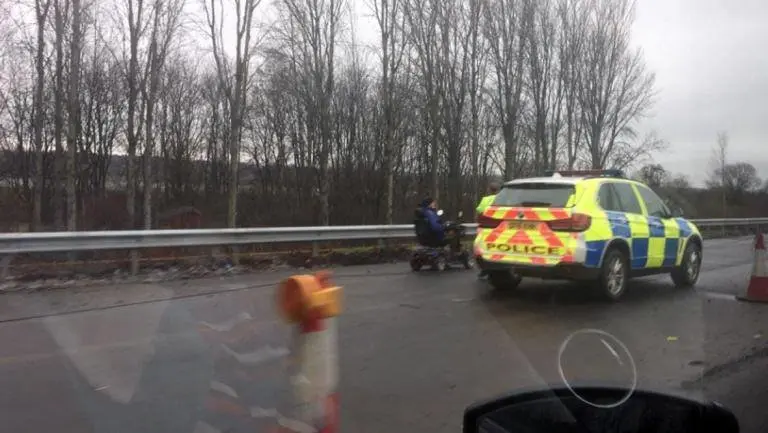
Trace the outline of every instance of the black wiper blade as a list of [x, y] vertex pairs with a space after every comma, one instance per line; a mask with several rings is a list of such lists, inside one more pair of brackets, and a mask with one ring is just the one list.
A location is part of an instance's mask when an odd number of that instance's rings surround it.
[[551, 203], [547, 202], [529, 201], [525, 202], [521, 202], [519, 206], [526, 207], [547, 207], [551, 206]]

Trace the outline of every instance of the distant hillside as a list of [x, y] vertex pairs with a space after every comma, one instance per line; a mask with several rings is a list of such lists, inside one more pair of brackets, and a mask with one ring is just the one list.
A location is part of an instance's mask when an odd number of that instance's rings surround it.
[[[11, 150], [0, 150], [0, 177], [7, 179], [9, 178], [22, 179], [25, 173], [29, 173], [34, 166], [33, 153], [29, 152], [22, 154], [16, 151]], [[107, 177], [110, 183], [121, 182], [125, 179], [128, 159], [126, 155], [112, 155], [109, 161]], [[248, 183], [256, 178], [255, 173], [258, 171], [255, 165], [249, 162], [240, 162], [240, 175], [241, 183]], [[211, 163], [203, 160], [192, 160], [193, 171], [197, 173], [203, 173]], [[153, 172], [158, 173], [162, 171], [165, 160], [160, 157], [153, 157]], [[44, 157], [44, 166], [51, 168], [55, 159], [53, 152], [48, 152]], [[137, 158], [138, 169], [140, 170], [142, 162], [141, 157]], [[96, 154], [92, 157], [97, 158]]]

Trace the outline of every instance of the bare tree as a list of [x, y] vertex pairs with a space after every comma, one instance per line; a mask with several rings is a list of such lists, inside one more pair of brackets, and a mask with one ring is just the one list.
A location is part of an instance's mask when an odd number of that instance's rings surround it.
[[654, 153], [662, 151], [668, 147], [667, 141], [660, 138], [655, 131], [648, 132], [640, 136], [633, 130], [629, 130], [620, 137], [614, 140], [610, 148], [609, 153], [605, 154], [601, 167], [608, 167], [620, 169], [626, 169], [639, 166], [651, 160]]
[[195, 167], [202, 155], [202, 145], [207, 114], [202, 91], [202, 82], [199, 72], [191, 62], [186, 59], [177, 57], [166, 67], [163, 97], [163, 106], [166, 111], [162, 122], [166, 137], [159, 142], [163, 160], [163, 181], [165, 185], [165, 200], [175, 203], [191, 200], [196, 192], [202, 192], [200, 187], [204, 182], [204, 177]]
[[570, 170], [574, 167], [581, 149], [584, 124], [581, 113], [580, 100], [583, 72], [581, 67], [585, 44], [589, 8], [585, 7], [585, 0], [558, 0], [556, 12], [558, 18], [559, 38], [558, 42], [559, 71], [558, 76], [562, 94], [565, 150], [565, 164]]
[[440, 140], [442, 121], [440, 110], [440, 94], [438, 81], [440, 73], [440, 51], [438, 27], [443, 2], [439, 0], [418, 1], [412, 0], [406, 0], [404, 7], [409, 39], [415, 55], [415, 62], [420, 74], [420, 79], [424, 100], [423, 110], [426, 130], [424, 134], [429, 146], [423, 144], [419, 145], [420, 155], [425, 160], [430, 176], [429, 185], [431, 194], [435, 199], [439, 198], [440, 150]]
[[381, 36], [381, 73], [380, 96], [382, 111], [383, 173], [386, 187], [384, 197], [385, 216], [384, 220], [385, 224], [391, 224], [393, 216], [395, 148], [395, 132], [400, 126], [395, 117], [395, 108], [396, 84], [404, 56], [406, 43], [403, 32], [405, 23], [402, 8], [404, 0], [373, 0], [373, 8]]
[[[127, 191], [126, 202], [127, 219], [129, 228], [134, 228], [136, 223], [136, 154], [141, 133], [141, 123], [140, 119], [137, 126], [137, 118], [141, 117], [141, 110], [139, 106], [140, 93], [143, 86], [143, 79], [140, 74], [139, 65], [139, 47], [148, 24], [144, 0], [127, 0], [128, 37], [129, 41], [128, 67], [126, 75], [127, 81], [127, 109], [126, 138], [127, 142], [126, 177], [126, 187]], [[131, 262], [136, 263], [136, 259]]]
[[252, 60], [254, 50], [252, 36], [254, 14], [261, 0], [233, 0], [235, 16], [236, 41], [234, 65], [233, 72], [223, 46], [224, 32], [223, 5], [216, 6], [216, 0], [210, 0], [203, 3], [220, 87], [223, 91], [229, 106], [229, 127], [227, 133], [227, 137], [229, 153], [228, 206], [227, 226], [232, 228], [236, 226], [237, 220], [237, 202], [239, 187], [240, 152], [243, 118], [246, 107], [246, 98], [250, 76], [250, 64]]
[[471, 197], [473, 204], [479, 200], [480, 188], [480, 174], [484, 171], [481, 167], [482, 150], [481, 145], [481, 120], [483, 106], [485, 102], [485, 96], [481, 91], [486, 80], [488, 52], [487, 40], [482, 37], [480, 28], [483, 23], [483, 0], [470, 0], [468, 8], [468, 30], [469, 70], [468, 75], [469, 111], [470, 146], [469, 171], [471, 182]]
[[658, 189], [665, 185], [670, 181], [671, 177], [670, 173], [666, 171], [662, 165], [658, 164], [649, 164], [642, 167], [637, 174], [638, 179], [654, 189]]
[[[594, 20], [589, 28], [584, 59], [584, 81], [581, 94], [581, 104], [586, 125], [587, 146], [589, 151], [589, 161], [592, 168], [603, 168], [613, 156], [618, 145], [631, 146], [636, 135], [633, 125], [648, 112], [653, 103], [655, 76], [646, 69], [641, 51], [630, 49], [631, 26], [634, 20], [634, 0], [624, 0], [613, 2], [604, 2], [597, 0], [592, 0]], [[644, 140], [633, 142], [642, 147], [648, 143]]]
[[471, 31], [471, 14], [466, 3], [460, 0], [443, 3], [438, 27], [441, 38], [440, 42], [441, 72], [438, 76], [439, 89], [441, 97], [443, 141], [447, 168], [447, 207], [458, 208], [463, 195], [462, 176], [462, 157], [468, 131], [465, 127], [465, 120], [467, 113], [468, 80], [469, 74]]
[[65, 78], [65, 73], [64, 69], [65, 63], [64, 43], [65, 37], [67, 10], [70, 3], [66, 0], [63, 5], [61, 0], [54, 0], [54, 16], [55, 58], [54, 109], [54, 135], [55, 149], [54, 162], [55, 166], [54, 173], [54, 192], [53, 196], [54, 206], [54, 225], [57, 230], [63, 229], [65, 225], [65, 211], [64, 203], [66, 180], [66, 170], [62, 139], [64, 132], [64, 104], [66, 97], [64, 88]]
[[670, 178], [667, 182], [667, 188], [678, 190], [686, 190], [691, 188], [691, 184], [689, 179], [686, 175], [678, 174]]
[[[490, 178], [530, 175], [546, 167], [605, 166], [628, 167], [646, 163], [666, 142], [654, 134], [639, 130], [639, 122], [653, 102], [653, 78], [641, 54], [630, 45], [633, 0], [367, 0], [380, 32], [376, 45], [376, 67], [369, 68], [346, 15], [346, 0], [281, 0], [273, 3], [281, 19], [264, 32], [259, 27], [260, 0], [196, 0], [212, 56], [198, 57], [194, 50], [174, 48], [193, 39], [182, 23], [182, 0], [26, 0], [37, 21], [37, 37], [0, 13], [2, 60], [18, 55], [20, 62], [0, 64], [0, 174], [20, 203], [18, 214], [40, 227], [52, 219], [58, 228], [100, 228], [151, 227], [161, 206], [195, 206], [205, 215], [204, 222], [219, 225], [403, 222], [422, 193], [429, 192], [450, 208], [469, 210]], [[717, 165], [716, 184], [754, 185], [748, 166]], [[101, 19], [112, 14], [116, 19], [107, 27]]]
[[66, 171], [67, 228], [70, 232], [76, 230], [77, 214], [76, 206], [77, 202], [76, 179], [76, 152], [81, 131], [80, 106], [80, 96], [79, 92], [81, 55], [82, 27], [82, 12], [80, 0], [72, 0], [72, 18], [70, 46], [70, 63], [67, 94], [68, 112]]
[[725, 189], [730, 197], [737, 201], [742, 201], [746, 194], [757, 190], [760, 186], [762, 181], [758, 175], [756, 169], [752, 164], [744, 162], [736, 162], [738, 163], [729, 164], [724, 167], [724, 171]]
[[37, 30], [36, 34], [37, 38], [35, 62], [36, 78], [34, 100], [34, 113], [33, 117], [34, 129], [35, 169], [33, 208], [33, 219], [32, 224], [33, 230], [39, 231], [42, 227], [42, 200], [44, 181], [43, 162], [44, 158], [43, 147], [43, 131], [45, 119], [44, 97], [45, 85], [45, 25], [52, 0], [35, 0], [35, 13]]
[[328, 226], [330, 219], [330, 207], [329, 200], [330, 184], [329, 167], [332, 139], [332, 100], [335, 88], [335, 51], [339, 36], [342, 13], [345, 9], [343, 0], [283, 0], [292, 28], [292, 37], [297, 39], [299, 70], [302, 77], [306, 78], [306, 113], [311, 125], [309, 136], [317, 165], [316, 177], [317, 181], [317, 196], [319, 203], [319, 224]]
[[[81, 193], [83, 197], [81, 203], [86, 204], [91, 200], [102, 199], [106, 197], [113, 150], [116, 146], [118, 138], [124, 130], [125, 88], [123, 67], [107, 56], [107, 49], [99, 40], [99, 36], [95, 33], [93, 44], [85, 44], [86, 49], [91, 49], [84, 57], [82, 74], [83, 78], [81, 96], [82, 102], [80, 119], [82, 136], [78, 158], [78, 170], [80, 174]], [[112, 226], [120, 227], [122, 220], [109, 222]], [[84, 213], [86, 205], [81, 205], [81, 209]], [[99, 27], [94, 21], [94, 30]]]
[[559, 118], [558, 108], [561, 95], [557, 86], [559, 82], [556, 78], [557, 59], [556, 54], [556, 34], [551, 0], [530, 1], [530, 14], [529, 35], [527, 47], [528, 69], [527, 80], [531, 104], [532, 118], [533, 172], [539, 172], [545, 168], [553, 168], [557, 151], [557, 132], [551, 135], [550, 127], [558, 124]]
[[494, 105], [504, 140], [504, 177], [509, 178], [515, 177], [519, 171], [518, 163], [522, 155], [519, 143], [521, 133], [520, 126], [523, 104], [521, 97], [524, 86], [525, 49], [527, 41], [530, 8], [526, 0], [486, 0], [484, 34], [488, 38], [494, 69], [495, 79], [489, 92], [493, 97]]
[[722, 218], [727, 217], [727, 177], [728, 155], [729, 137], [727, 132], [723, 131], [717, 134], [717, 142], [712, 154], [710, 162], [710, 170], [709, 179], [705, 182], [709, 188], [716, 188], [720, 189], [721, 195], [721, 202]]
[[[12, 230], [23, 229], [29, 226], [29, 217], [33, 215], [32, 208], [34, 194], [35, 168], [39, 156], [44, 158], [43, 166], [48, 162], [45, 136], [43, 136], [41, 152], [36, 152], [34, 138], [36, 78], [35, 76], [36, 36], [24, 34], [24, 28], [14, 24], [18, 18], [11, 11], [16, 4], [0, 5], [0, 14], [7, 14], [0, 17], [0, 178], [3, 184], [2, 202], [9, 204], [2, 208], [2, 222], [12, 223]], [[12, 202], [8, 202], [9, 198], [17, 198], [19, 206], [12, 206]], [[47, 181], [43, 175], [41, 188], [44, 189]], [[30, 55], [32, 61], [18, 61]], [[27, 11], [19, 7], [17, 11], [22, 14]], [[7, 27], [1, 27], [5, 24], [12, 24]]]
[[143, 89], [146, 110], [145, 115], [145, 134], [143, 162], [143, 183], [144, 187], [143, 198], [144, 229], [152, 229], [152, 199], [154, 183], [152, 169], [154, 158], [155, 107], [161, 76], [166, 60], [169, 48], [178, 28], [184, 0], [155, 0], [153, 7], [153, 17], [149, 48], [146, 76], [148, 85]]

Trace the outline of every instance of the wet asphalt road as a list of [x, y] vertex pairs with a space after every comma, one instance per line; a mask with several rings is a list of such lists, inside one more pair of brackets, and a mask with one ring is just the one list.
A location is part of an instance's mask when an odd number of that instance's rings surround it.
[[[707, 241], [704, 268], [696, 291], [676, 290], [667, 275], [635, 280], [622, 303], [608, 305], [589, 295], [587, 288], [569, 283], [525, 280], [517, 293], [493, 293], [469, 271], [410, 273], [403, 264], [338, 269], [336, 281], [345, 288], [345, 311], [339, 322], [341, 378], [342, 432], [400, 432], [459, 432], [462, 409], [471, 402], [522, 387], [561, 384], [557, 355], [563, 340], [576, 330], [594, 328], [608, 332], [626, 346], [635, 364], [638, 386], [719, 400], [736, 412], [746, 432], [768, 431], [768, 417], [760, 405], [768, 396], [768, 304], [737, 303], [732, 296], [743, 292], [751, 265], [750, 239]], [[286, 387], [282, 354], [290, 332], [277, 318], [273, 306], [274, 283], [287, 274], [278, 272], [225, 279], [110, 288], [99, 290], [0, 296], [0, 432], [204, 432], [202, 424], [225, 427], [231, 421], [215, 419], [205, 407], [213, 383], [227, 383], [259, 408], [284, 410]], [[633, 382], [632, 368], [611, 368], [589, 343], [573, 339], [563, 369], [568, 380]], [[227, 343], [241, 352], [260, 351], [261, 361], [246, 373], [241, 372], [221, 348], [221, 335], [213, 338], [201, 321], [221, 327], [240, 313], [251, 317], [240, 341]], [[251, 424], [249, 431], [264, 431], [267, 420]]]

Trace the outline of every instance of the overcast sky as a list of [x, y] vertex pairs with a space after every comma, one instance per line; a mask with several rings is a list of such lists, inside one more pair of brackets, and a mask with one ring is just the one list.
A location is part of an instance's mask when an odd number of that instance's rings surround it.
[[[637, 19], [634, 31], [634, 42], [643, 48], [649, 68], [657, 74], [658, 100], [649, 118], [643, 121], [641, 129], [645, 131], [655, 130], [659, 136], [670, 143], [668, 150], [655, 156], [655, 160], [671, 171], [686, 174], [696, 185], [705, 181], [718, 131], [728, 131], [730, 138], [730, 160], [735, 161], [748, 161], [756, 166], [762, 179], [768, 178], [768, 106], [765, 101], [768, 94], [768, 56], [765, 51], [768, 40], [768, 0], [637, 0]], [[371, 13], [366, 0], [351, 0], [358, 16], [357, 37], [364, 43], [375, 43], [377, 36], [376, 24], [365, 17]]]
[[644, 122], [643, 127], [655, 130], [671, 144], [669, 150], [656, 156], [656, 160], [671, 170], [688, 175], [696, 183], [704, 181], [718, 130], [728, 131], [730, 138], [730, 160], [735, 161], [748, 161], [756, 166], [762, 179], [768, 178], [768, 107], [765, 102], [768, 91], [768, 56], [765, 51], [768, 40], [768, 0], [638, 0], [638, 14], [635, 29], [636, 42], [643, 48], [649, 67], [656, 73], [659, 96], [652, 117]]

